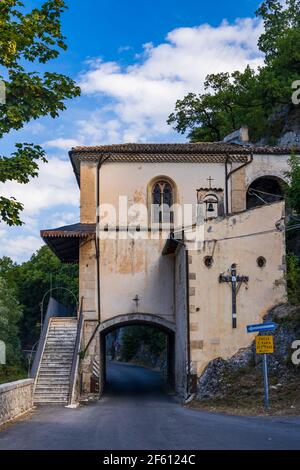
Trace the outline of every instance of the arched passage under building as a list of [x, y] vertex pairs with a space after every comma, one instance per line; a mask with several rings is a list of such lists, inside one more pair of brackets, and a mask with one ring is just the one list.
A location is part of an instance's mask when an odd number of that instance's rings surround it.
[[275, 176], [261, 176], [253, 181], [250, 185], [247, 192], [247, 209], [250, 209], [272, 203], [282, 201], [284, 198], [285, 181], [279, 177]]
[[[160, 331], [164, 334], [166, 343], [166, 363], [164, 373], [162, 376], [170, 388], [175, 389], [175, 345], [176, 337], [174, 324], [158, 316], [147, 314], [129, 314], [127, 315], [122, 315], [103, 322], [100, 327], [100, 385], [100, 396], [105, 390], [107, 385], [108, 373], [108, 358], [109, 350], [107, 342], [109, 337], [115, 332], [119, 330], [125, 331], [128, 327], [137, 326], [141, 326], [154, 330]], [[124, 368], [125, 374], [126, 372], [126, 368]]]

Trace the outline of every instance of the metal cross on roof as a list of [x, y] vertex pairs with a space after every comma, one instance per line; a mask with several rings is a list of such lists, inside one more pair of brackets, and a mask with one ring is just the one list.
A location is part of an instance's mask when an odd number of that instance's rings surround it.
[[212, 182], [215, 180], [210, 176], [207, 180], [209, 183], [209, 189], [212, 189]]

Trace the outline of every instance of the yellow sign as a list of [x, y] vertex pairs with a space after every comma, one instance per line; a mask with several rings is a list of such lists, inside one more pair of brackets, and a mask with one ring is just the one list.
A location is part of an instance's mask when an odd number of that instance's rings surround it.
[[274, 352], [274, 337], [272, 336], [257, 336], [256, 339], [256, 353], [259, 354], [273, 354]]

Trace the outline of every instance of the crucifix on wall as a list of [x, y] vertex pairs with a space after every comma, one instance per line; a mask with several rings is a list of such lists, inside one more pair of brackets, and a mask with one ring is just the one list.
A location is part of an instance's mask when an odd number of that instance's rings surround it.
[[136, 312], [138, 313], [139, 308], [139, 304], [141, 300], [137, 294], [134, 299], [132, 299], [134, 303], [135, 301], [136, 307]]
[[248, 283], [250, 277], [246, 276], [241, 276], [237, 275], [237, 268], [236, 264], [231, 265], [231, 270], [230, 275], [227, 275], [221, 274], [219, 278], [219, 282], [222, 283], [231, 283], [232, 297], [232, 328], [237, 328], [237, 296], [241, 286], [244, 283]]

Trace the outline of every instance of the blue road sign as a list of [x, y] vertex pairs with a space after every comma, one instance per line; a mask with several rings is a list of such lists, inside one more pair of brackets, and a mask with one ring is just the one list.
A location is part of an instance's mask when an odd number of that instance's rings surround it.
[[277, 324], [273, 322], [271, 322], [267, 323], [254, 325], [248, 325], [247, 327], [247, 331], [248, 333], [261, 332], [268, 331], [272, 331], [276, 330], [278, 326]]

